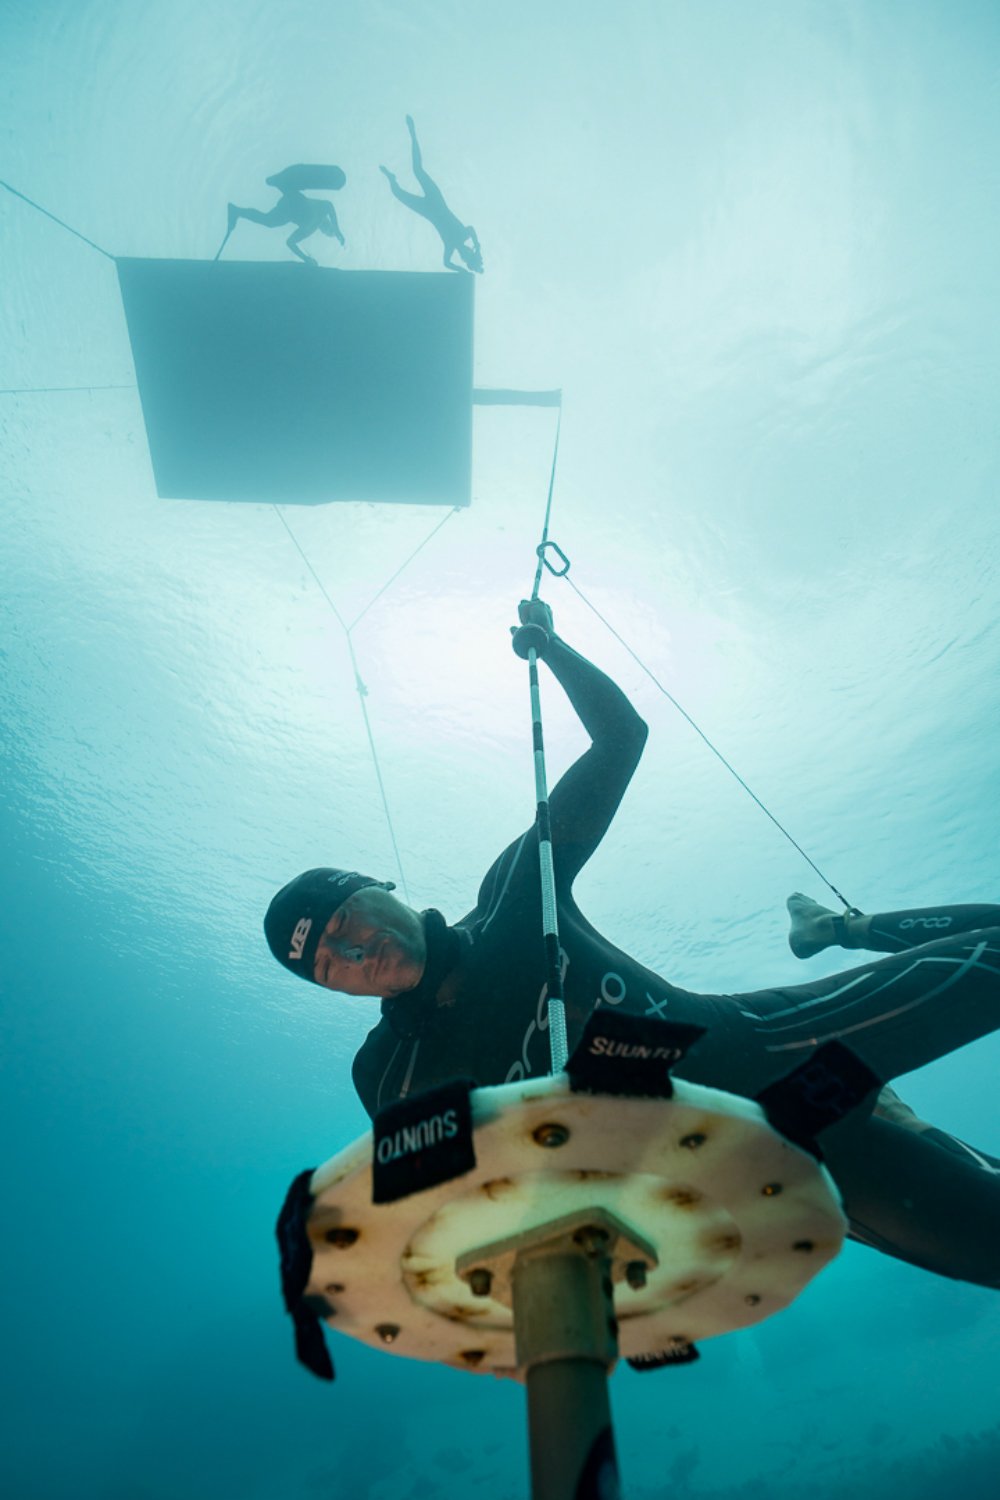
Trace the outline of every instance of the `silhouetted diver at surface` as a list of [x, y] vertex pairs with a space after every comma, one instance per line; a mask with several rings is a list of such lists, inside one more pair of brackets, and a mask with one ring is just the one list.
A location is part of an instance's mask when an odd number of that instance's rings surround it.
[[276, 205], [267, 213], [251, 208], [242, 208], [232, 203], [228, 205], [227, 233], [214, 259], [218, 260], [237, 222], [242, 219], [267, 227], [280, 227], [291, 223], [297, 226], [285, 242], [294, 254], [305, 263], [315, 266], [316, 260], [300, 248], [301, 241], [318, 231], [345, 244], [333, 204], [327, 200], [307, 197], [303, 191], [304, 187], [321, 187], [337, 190], [346, 183], [346, 174], [337, 166], [310, 166], [301, 165], [288, 168], [266, 179], [268, 185], [278, 188], [282, 194]]
[[412, 171], [423, 191], [422, 197], [400, 189], [396, 176], [383, 165], [379, 168], [388, 180], [393, 195], [399, 201], [430, 222], [440, 235], [444, 249], [444, 265], [448, 269], [457, 271], [461, 268], [453, 264], [452, 256], [457, 252], [469, 270], [480, 273], [484, 270], [479, 241], [474, 227], [462, 223], [448, 207], [440, 189], [423, 167], [422, 157], [412, 117], [407, 114], [406, 121], [412, 144]]

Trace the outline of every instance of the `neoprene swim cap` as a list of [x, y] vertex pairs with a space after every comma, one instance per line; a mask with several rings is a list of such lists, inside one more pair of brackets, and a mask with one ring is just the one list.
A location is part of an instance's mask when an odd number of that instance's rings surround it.
[[264, 934], [274, 957], [294, 974], [313, 982], [313, 965], [319, 940], [334, 911], [356, 891], [369, 886], [380, 886], [391, 891], [396, 886], [391, 882], [383, 882], [354, 871], [321, 867], [304, 872], [286, 885], [272, 899], [264, 919]]

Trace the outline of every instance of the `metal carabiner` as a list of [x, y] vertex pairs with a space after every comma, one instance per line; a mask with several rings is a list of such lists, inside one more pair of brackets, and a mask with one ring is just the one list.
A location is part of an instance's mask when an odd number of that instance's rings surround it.
[[[542, 561], [544, 565], [554, 576], [563, 577], [567, 575], [571, 565], [570, 560], [558, 545], [553, 541], [547, 541], [536, 547], [536, 554]], [[549, 549], [553, 550], [565, 565], [559, 569], [551, 563], [545, 554]]]

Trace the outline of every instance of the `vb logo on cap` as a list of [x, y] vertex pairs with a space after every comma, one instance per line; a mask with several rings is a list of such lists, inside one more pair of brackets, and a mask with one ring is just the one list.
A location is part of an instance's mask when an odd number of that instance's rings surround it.
[[312, 918], [302, 918], [297, 923], [291, 935], [291, 945], [288, 959], [299, 961], [302, 957], [305, 943], [312, 926]]

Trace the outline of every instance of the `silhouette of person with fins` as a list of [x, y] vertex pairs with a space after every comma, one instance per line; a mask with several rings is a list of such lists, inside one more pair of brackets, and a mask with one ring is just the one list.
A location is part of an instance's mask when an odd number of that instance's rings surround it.
[[267, 184], [278, 189], [281, 195], [274, 207], [267, 213], [229, 203], [227, 232], [215, 259], [219, 258], [238, 221], [242, 219], [268, 227], [278, 227], [293, 223], [296, 227], [285, 242], [295, 255], [306, 264], [316, 266], [316, 260], [300, 247], [301, 241], [318, 231], [345, 244], [333, 204], [329, 200], [306, 197], [304, 189], [310, 188], [341, 189], [346, 182], [346, 175], [339, 166], [298, 164], [266, 178]]
[[396, 176], [383, 165], [379, 168], [388, 180], [392, 194], [396, 199], [431, 223], [441, 237], [444, 249], [444, 267], [458, 272], [462, 268], [452, 262], [453, 254], [458, 254], [468, 270], [479, 273], [484, 269], [479, 240], [473, 227], [462, 223], [448, 207], [440, 189], [423, 167], [422, 157], [412, 116], [406, 115], [406, 121], [412, 144], [412, 171], [423, 191], [422, 197], [400, 189]]

